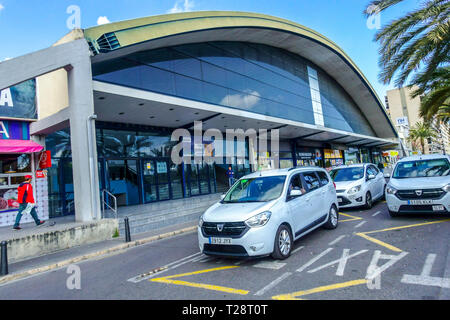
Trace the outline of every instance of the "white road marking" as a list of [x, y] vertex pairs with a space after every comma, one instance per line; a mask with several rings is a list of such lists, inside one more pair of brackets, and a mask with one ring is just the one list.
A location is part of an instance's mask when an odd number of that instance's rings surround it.
[[305, 264], [295, 271], [300, 272], [301, 272], [307, 268], [322, 257], [327, 254], [334, 249], [332, 248], [328, 248], [328, 249], [324, 251], [317, 256], [313, 258]]
[[144, 274], [139, 275], [135, 277], [128, 279], [127, 281], [131, 282], [136, 283], [149, 279], [155, 276], [168, 271], [176, 268], [187, 263], [191, 262], [195, 259], [196, 259], [198, 255], [201, 255], [201, 251], [191, 255], [177, 260], [170, 263], [162, 267], [153, 270], [158, 270], [154, 272], [150, 271], [148, 275]]
[[295, 254], [296, 253], [305, 247], [303, 246], [301, 246], [297, 248], [291, 252], [291, 254]]
[[435, 286], [443, 288], [447, 288], [450, 289], [450, 278], [446, 278], [436, 277], [431, 276], [431, 270], [436, 258], [436, 254], [429, 254], [426, 259], [423, 269], [420, 275], [412, 275], [404, 274], [401, 280], [402, 283], [409, 284], [414, 284], [428, 286]]
[[233, 264], [235, 265], [239, 265], [248, 261], [244, 259], [240, 259], [242, 260], [238, 260], [238, 261]]
[[329, 245], [334, 245], [341, 240], [346, 237], [346, 235], [342, 235], [340, 236], [334, 240], [329, 243]]
[[354, 227], [354, 228], [358, 228], [365, 224], [367, 221], [363, 221], [361, 222]]
[[285, 266], [287, 264], [285, 263], [274, 261], [261, 261], [257, 263], [252, 266], [254, 267], [267, 269], [278, 270]]
[[[366, 279], [368, 280], [372, 280], [379, 276], [379, 275], [397, 262], [408, 254], [408, 252], [402, 252], [398, 255], [382, 255], [380, 250], [376, 250], [373, 255], [372, 260], [369, 266], [368, 267], [366, 274]], [[390, 260], [379, 268], [377, 264], [380, 259]]]
[[349, 259], [359, 255], [368, 251], [369, 250], [361, 250], [351, 255], [349, 255], [350, 249], [345, 249], [344, 248], [343, 253], [341, 258], [328, 263], [311, 270], [308, 271], [308, 273], [313, 273], [330, 266], [338, 263], [338, 267], [336, 273], [337, 276], [343, 276], [346, 264]]
[[372, 215], [374, 217], [381, 213], [381, 211], [378, 211], [376, 212]]
[[288, 273], [285, 273], [273, 281], [257, 292], [256, 291], [255, 295], [260, 296], [281, 282], [288, 277], [293, 274], [290, 272], [286, 272]]

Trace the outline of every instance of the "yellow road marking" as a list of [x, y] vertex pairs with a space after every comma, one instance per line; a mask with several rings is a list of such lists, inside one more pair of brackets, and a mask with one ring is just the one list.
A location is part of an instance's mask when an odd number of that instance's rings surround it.
[[383, 232], [402, 229], [407, 228], [416, 227], [433, 224], [445, 222], [450, 221], [450, 219], [446, 219], [442, 220], [428, 222], [415, 224], [389, 228], [377, 230], [364, 232], [360, 233], [356, 233], [356, 235], [364, 238], [379, 245], [383, 246], [393, 251], [398, 252], [402, 252], [402, 250], [396, 247], [379, 240], [369, 236], [366, 234], [370, 234]]
[[400, 229], [415, 227], [426, 225], [433, 224], [450, 221], [450, 219], [443, 219], [445, 220], [441, 220], [423, 223], [409, 225], [396, 227], [389, 228], [385, 229], [377, 230], [372, 231], [364, 232], [366, 234], [382, 232]]
[[374, 238], [368, 236], [364, 233], [357, 233], [355, 234], [377, 244], [385, 247], [393, 251], [398, 252], [402, 252], [402, 250], [396, 247], [384, 242]]
[[358, 220], [362, 220], [364, 218], [354, 216], [340, 212], [339, 213], [339, 214], [350, 218], [350, 219], [339, 220], [341, 221], [339, 222], [345, 222]]
[[230, 269], [237, 268], [240, 266], [224, 266], [226, 267], [221, 267], [203, 270], [180, 274], [164, 277], [151, 279], [148, 281], [163, 283], [179, 285], [198, 288], [229, 293], [245, 295], [250, 291], [237, 289], [221, 286], [199, 283], [185, 281], [179, 280], [171, 280], [173, 279], [182, 277], [187, 276], [200, 274], [217, 271], [225, 270]]
[[293, 293], [274, 296], [273, 295], [272, 299], [281, 300], [301, 300], [297, 298], [299, 297], [316, 293], [334, 290], [367, 283], [368, 280], [364, 279], [360, 279], [358, 280], [354, 280], [346, 282], [329, 285], [319, 287], [307, 290], [299, 291]]

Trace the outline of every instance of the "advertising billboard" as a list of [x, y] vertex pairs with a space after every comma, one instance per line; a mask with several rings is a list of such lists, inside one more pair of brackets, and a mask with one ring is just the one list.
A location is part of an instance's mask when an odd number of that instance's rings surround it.
[[36, 82], [34, 78], [9, 88], [0, 91], [0, 118], [24, 119], [33, 120], [37, 120], [36, 95]]

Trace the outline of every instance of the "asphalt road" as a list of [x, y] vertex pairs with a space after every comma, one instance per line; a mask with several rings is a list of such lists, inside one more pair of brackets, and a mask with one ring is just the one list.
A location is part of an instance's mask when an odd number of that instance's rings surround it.
[[246, 260], [212, 258], [199, 254], [196, 233], [187, 234], [137, 247], [105, 257], [83, 262], [70, 268], [59, 269], [0, 286], [0, 300], [13, 299], [147, 299], [232, 300], [303, 299], [386, 300], [409, 299], [430, 300], [439, 299], [450, 300], [450, 216], [408, 216], [390, 219], [385, 202], [377, 202], [372, 210], [341, 210], [339, 227], [334, 230], [318, 229], [296, 242], [291, 257], [283, 261], [266, 258]]

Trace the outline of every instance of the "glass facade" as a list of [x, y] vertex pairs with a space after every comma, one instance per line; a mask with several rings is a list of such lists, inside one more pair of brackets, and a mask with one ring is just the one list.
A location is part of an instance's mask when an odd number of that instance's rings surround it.
[[[183, 45], [135, 53], [122, 58], [93, 65], [94, 80], [97, 80], [131, 87], [239, 109], [281, 118], [362, 134], [375, 136], [373, 129], [351, 98], [340, 85], [322, 70], [303, 58], [284, 50], [265, 45], [239, 42], [208, 42]], [[314, 78], [308, 75], [308, 67], [315, 70]], [[322, 108], [315, 107], [319, 100]], [[314, 87], [310, 87], [313, 79]], [[321, 119], [319, 124], [316, 119]]]
[[[147, 127], [97, 122], [97, 142], [99, 177], [100, 189], [106, 189], [116, 196], [119, 206], [125, 206], [143, 204], [157, 201], [170, 200], [224, 191], [227, 185], [225, 172], [228, 167], [228, 159], [224, 158], [224, 164], [212, 164], [194, 161], [194, 151], [192, 145], [191, 164], [175, 165], [170, 158], [172, 149], [177, 142], [171, 142], [171, 132], [163, 128]], [[69, 128], [54, 133], [46, 137], [47, 150], [51, 150], [52, 158], [52, 167], [48, 169], [49, 207], [50, 217], [54, 217], [74, 214], [73, 179]], [[243, 159], [230, 159], [237, 178], [251, 172], [248, 157], [248, 145], [245, 143], [245, 153]], [[237, 148], [237, 140], [233, 147]]]

